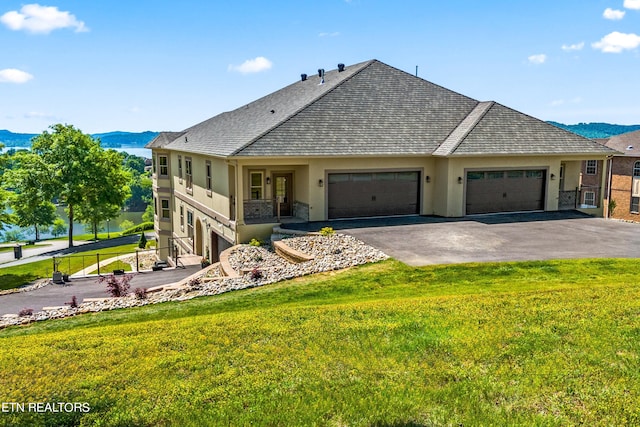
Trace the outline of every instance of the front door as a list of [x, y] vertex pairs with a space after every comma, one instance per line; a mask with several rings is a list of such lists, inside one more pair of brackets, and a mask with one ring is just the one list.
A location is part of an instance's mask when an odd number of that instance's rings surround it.
[[292, 199], [293, 177], [293, 173], [273, 173], [274, 191], [274, 196], [275, 200], [274, 207], [274, 216], [292, 216]]

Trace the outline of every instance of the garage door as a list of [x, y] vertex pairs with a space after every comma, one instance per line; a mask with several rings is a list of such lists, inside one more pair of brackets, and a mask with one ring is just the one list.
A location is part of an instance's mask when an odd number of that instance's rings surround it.
[[328, 219], [343, 218], [383, 216], [419, 214], [419, 192], [420, 172], [416, 171], [402, 172], [348, 173], [333, 173], [328, 175]]
[[474, 214], [508, 212], [544, 210], [545, 180], [546, 172], [542, 170], [510, 170], [508, 171], [489, 171], [467, 172], [466, 205], [466, 214]]

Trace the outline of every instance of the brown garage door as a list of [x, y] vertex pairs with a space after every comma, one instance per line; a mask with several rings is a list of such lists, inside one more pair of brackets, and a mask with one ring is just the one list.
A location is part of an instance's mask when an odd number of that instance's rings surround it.
[[343, 218], [383, 216], [419, 214], [419, 192], [420, 172], [416, 171], [403, 172], [348, 173], [333, 173], [328, 175], [328, 219]]
[[546, 172], [542, 170], [510, 170], [508, 171], [489, 171], [467, 172], [466, 205], [466, 214], [473, 214], [544, 210], [545, 180]]

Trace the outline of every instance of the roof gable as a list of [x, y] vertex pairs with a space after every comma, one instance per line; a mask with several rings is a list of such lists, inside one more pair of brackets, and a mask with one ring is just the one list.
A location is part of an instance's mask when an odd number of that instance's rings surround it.
[[640, 130], [639, 130], [610, 137], [604, 144], [612, 149], [619, 151], [622, 155], [634, 157], [640, 157]]

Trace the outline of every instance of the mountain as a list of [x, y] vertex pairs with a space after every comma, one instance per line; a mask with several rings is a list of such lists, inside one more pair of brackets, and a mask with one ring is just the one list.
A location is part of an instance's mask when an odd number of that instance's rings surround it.
[[573, 125], [567, 125], [551, 121], [547, 122], [561, 128], [591, 139], [600, 138], [607, 138], [612, 136], [635, 131], [640, 129], [640, 125], [622, 125], [603, 123], [581, 123]]
[[[90, 136], [101, 139], [101, 145], [106, 148], [135, 147], [142, 148], [158, 134], [157, 132], [147, 131], [137, 133], [117, 131], [113, 132], [94, 134]], [[6, 147], [31, 147], [31, 139], [39, 134], [14, 133], [7, 130], [0, 130], [0, 142]]]

